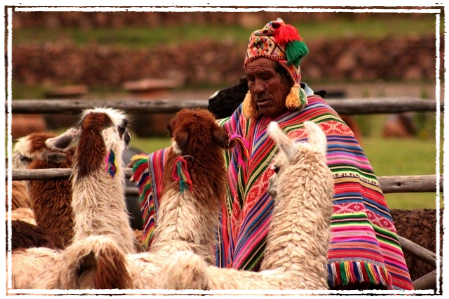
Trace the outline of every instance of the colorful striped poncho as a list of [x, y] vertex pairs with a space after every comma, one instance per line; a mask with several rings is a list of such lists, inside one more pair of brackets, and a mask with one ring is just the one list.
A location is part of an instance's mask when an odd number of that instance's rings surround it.
[[[266, 129], [270, 121], [277, 121], [283, 131], [300, 142], [306, 140], [303, 124], [307, 119], [320, 125], [327, 137], [328, 145], [327, 163], [334, 175], [335, 185], [334, 207], [331, 222], [331, 241], [328, 253], [328, 283], [331, 288], [337, 288], [355, 282], [380, 284], [389, 289], [412, 290], [413, 286], [410, 277], [392, 219], [380, 187], [367, 158], [347, 125], [341, 120], [336, 112], [319, 96], [310, 96], [306, 107], [301, 111], [289, 111], [273, 119], [263, 116], [254, 121], [246, 119], [241, 112], [241, 105], [230, 118], [218, 121], [231, 135], [236, 134], [242, 136], [249, 144], [249, 159], [237, 148], [224, 154], [228, 170], [227, 205], [222, 207], [221, 220], [222, 225], [217, 233], [216, 266], [257, 271], [262, 260], [273, 207], [273, 200], [268, 193], [268, 179], [273, 173], [270, 163], [277, 151], [277, 145], [267, 136]], [[142, 212], [145, 223], [143, 236], [149, 246], [157, 217], [157, 208], [162, 190], [161, 177], [164, 160], [164, 150], [139, 157], [133, 169], [133, 180], [138, 184], [142, 202]]]

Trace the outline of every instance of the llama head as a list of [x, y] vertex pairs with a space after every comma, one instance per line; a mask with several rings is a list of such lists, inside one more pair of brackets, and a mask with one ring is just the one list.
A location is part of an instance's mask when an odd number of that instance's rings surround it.
[[216, 118], [224, 118], [230, 116], [238, 107], [243, 101], [248, 91], [248, 83], [246, 77], [241, 77], [239, 83], [223, 89], [219, 90], [212, 95], [208, 100], [208, 110], [214, 114]]
[[46, 140], [50, 138], [54, 138], [56, 135], [52, 133], [40, 132], [38, 133], [33, 133], [24, 137], [18, 139], [13, 151], [12, 156], [12, 163], [14, 169], [27, 169], [33, 161], [44, 161], [48, 163], [52, 162], [55, 163], [60, 163], [65, 160], [67, 155], [60, 150], [50, 148], [45, 144]]
[[218, 126], [211, 112], [204, 109], [183, 109], [177, 113], [175, 117], [169, 122], [168, 127], [172, 141], [172, 149], [167, 159], [167, 164], [174, 167], [165, 167], [163, 178], [166, 187], [176, 188], [179, 180], [179, 188], [181, 192], [187, 187], [195, 194], [195, 198], [200, 202], [214, 205], [221, 201], [225, 201], [226, 185], [226, 172], [224, 160], [223, 149], [229, 149], [237, 145], [237, 140], [231, 140], [226, 130]]
[[105, 159], [111, 157], [120, 163], [122, 153], [128, 145], [130, 141], [130, 136], [127, 130], [128, 121], [125, 114], [121, 111], [110, 108], [96, 108], [83, 111], [79, 124], [57, 137], [46, 140], [47, 147], [64, 150], [78, 142], [75, 154], [75, 167], [80, 175], [85, 175], [101, 167]]
[[[167, 127], [173, 142], [172, 143], [172, 148], [175, 153], [183, 156], [185, 155], [196, 156], [196, 154], [202, 154], [206, 148], [205, 146], [216, 146], [224, 149], [228, 149], [233, 147], [235, 143], [229, 141], [229, 137], [226, 131], [216, 124], [214, 116], [208, 111], [204, 109], [183, 109], [177, 113], [175, 117], [170, 121]], [[202, 151], [197, 153], [197, 149]]]
[[300, 142], [296, 142], [283, 133], [279, 126], [276, 122], [271, 122], [268, 127], [267, 131], [269, 135], [277, 144], [280, 150], [273, 160], [272, 167], [274, 174], [270, 177], [268, 190], [274, 199], [276, 196], [276, 191], [279, 178], [288, 167], [297, 163], [305, 152], [311, 153], [312, 155], [316, 155], [325, 159], [327, 150], [327, 142], [325, 134], [319, 126], [312, 122], [307, 121], [303, 124], [308, 137], [308, 143]]

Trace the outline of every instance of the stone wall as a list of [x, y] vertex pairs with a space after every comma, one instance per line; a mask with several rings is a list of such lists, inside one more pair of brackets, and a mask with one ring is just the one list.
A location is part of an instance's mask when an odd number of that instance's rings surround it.
[[[51, 28], [68, 27], [75, 27], [87, 29], [107, 27], [118, 28], [126, 26], [144, 26], [153, 27], [179, 25], [202, 25], [206, 24], [215, 25], [238, 25], [248, 28], [257, 28], [264, 24], [269, 20], [273, 20], [279, 17], [288, 23], [295, 23], [333, 21], [339, 19], [369, 19], [378, 20], [384, 18], [391, 18], [392, 13], [363, 13], [341, 12], [337, 13], [333, 12], [269, 12], [265, 11], [261, 8], [262, 11], [256, 12], [200, 12], [202, 11], [193, 12], [84, 12], [14, 12], [13, 19], [13, 28], [18, 29], [28, 27], [47, 27]], [[426, 17], [426, 14], [414, 13], [403, 13], [400, 18], [421, 18]], [[389, 7], [393, 9], [396, 7]]]
[[[40, 45], [23, 45], [14, 47], [12, 52], [13, 70], [13, 80], [28, 85], [46, 85], [83, 84], [92, 87], [102, 86], [119, 87], [126, 81], [148, 78], [168, 78], [178, 80], [182, 85], [189, 86], [214, 85], [234, 83], [243, 75], [243, 62], [246, 44], [226, 43], [207, 41], [173, 46], [161, 46], [146, 50], [107, 48], [92, 44], [86, 47], [79, 47], [69, 43], [48, 43]], [[304, 80], [360, 81], [378, 79], [387, 80], [434, 80], [436, 59], [435, 36], [425, 36], [413, 38], [387, 38], [376, 40], [351, 38], [347, 39], [314, 41], [307, 44], [311, 52], [301, 63]], [[441, 46], [440, 58], [442, 61], [444, 50]]]

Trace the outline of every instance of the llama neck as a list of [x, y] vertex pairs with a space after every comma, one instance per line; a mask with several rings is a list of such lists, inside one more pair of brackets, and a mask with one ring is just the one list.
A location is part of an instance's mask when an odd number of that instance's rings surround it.
[[[83, 176], [79, 176], [75, 168], [73, 179], [73, 188], [72, 207], [74, 215], [74, 221], [75, 231], [74, 242], [81, 240], [90, 235], [107, 235], [117, 240], [117, 244], [119, 244], [125, 253], [134, 253], [134, 235], [130, 225], [125, 199], [124, 189], [125, 179], [123, 168], [119, 164], [116, 173], [113, 179], [106, 171], [106, 165], [104, 162], [102, 167], [93, 171], [87, 175]], [[116, 160], [121, 162], [121, 155], [119, 155]]]
[[211, 209], [211, 205], [205, 205], [196, 199], [194, 194], [189, 191], [185, 191], [181, 194], [179, 190], [171, 189], [164, 194], [161, 200], [161, 205], [158, 212], [158, 223], [155, 232], [155, 236], [151, 247], [153, 251], [168, 250], [171, 252], [183, 250], [190, 250], [200, 255], [209, 263], [213, 263], [214, 259], [212, 249], [212, 245], [215, 240], [215, 229], [218, 223], [218, 206]]
[[154, 238], [151, 246], [152, 250], [157, 250], [171, 248], [170, 250], [190, 250], [198, 254], [210, 263], [214, 262], [213, 249], [213, 242], [215, 242], [215, 229], [218, 225], [218, 216], [220, 201], [224, 201], [226, 178], [226, 172], [224, 167], [223, 152], [217, 147], [201, 147], [202, 150], [187, 152], [184, 157], [187, 162], [189, 175], [193, 184], [192, 191], [186, 190], [180, 194], [180, 183], [173, 179], [172, 175], [178, 155], [170, 152], [164, 170], [164, 192], [158, 212], [158, 219]]
[[[323, 276], [325, 284], [326, 272], [327, 253], [330, 237], [330, 219], [332, 211], [333, 183], [333, 177], [325, 163], [310, 163], [310, 161], [304, 161], [298, 165], [290, 166], [279, 178], [271, 225], [267, 240], [267, 245], [261, 270], [274, 269], [292, 270], [304, 277], [315, 277], [319, 282]], [[303, 167], [304, 163], [309, 163]]]
[[[29, 194], [33, 204], [33, 209], [37, 225], [48, 232], [52, 236], [59, 239], [65, 246], [69, 245], [73, 237], [73, 215], [71, 206], [72, 188], [70, 180], [46, 180], [41, 181], [29, 181]], [[35, 160], [29, 165], [28, 169], [68, 168], [72, 166], [72, 161], [69, 155], [66, 160], [61, 163], [48, 162], [44, 160]]]

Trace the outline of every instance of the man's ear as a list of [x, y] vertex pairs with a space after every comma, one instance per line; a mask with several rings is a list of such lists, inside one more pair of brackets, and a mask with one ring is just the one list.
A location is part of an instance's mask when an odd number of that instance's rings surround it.
[[60, 163], [64, 161], [66, 158], [67, 157], [66, 154], [58, 152], [45, 152], [44, 155], [45, 160], [48, 162]]

